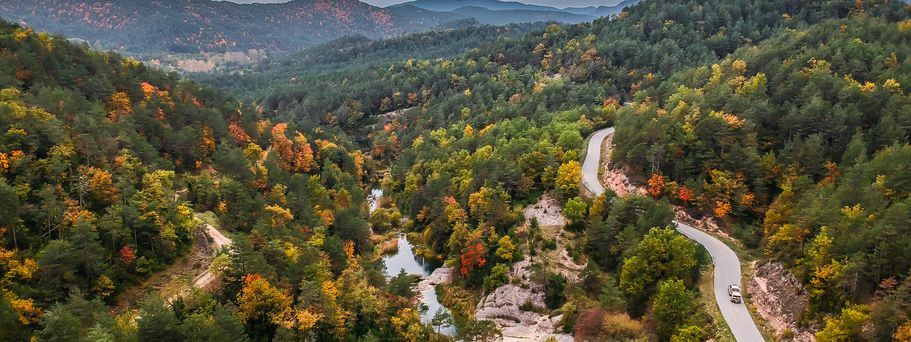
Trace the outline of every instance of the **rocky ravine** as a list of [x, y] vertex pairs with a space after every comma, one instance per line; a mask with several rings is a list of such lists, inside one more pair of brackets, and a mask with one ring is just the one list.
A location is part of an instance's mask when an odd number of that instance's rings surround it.
[[[502, 341], [544, 341], [552, 336], [559, 341], [574, 341], [571, 335], [557, 333], [556, 329], [562, 317], [549, 315], [550, 310], [545, 307], [543, 285], [531, 280], [531, 271], [532, 259], [527, 257], [512, 266], [509, 276], [509, 283], [498, 288], [481, 299], [476, 308], [475, 318], [479, 320], [491, 320], [501, 329]], [[551, 271], [562, 274], [571, 283], [578, 281], [580, 272], [584, 269], [584, 265], [577, 265], [567, 253], [563, 227], [567, 223], [561, 212], [563, 208], [559, 202], [548, 194], [544, 194], [538, 202], [525, 208], [524, 213], [526, 220], [523, 229], [527, 229], [532, 219], [537, 220], [544, 235], [557, 242], [557, 250], [540, 252], [533, 262], [541, 263]], [[530, 311], [522, 310], [522, 306], [529, 302], [534, 309]]]

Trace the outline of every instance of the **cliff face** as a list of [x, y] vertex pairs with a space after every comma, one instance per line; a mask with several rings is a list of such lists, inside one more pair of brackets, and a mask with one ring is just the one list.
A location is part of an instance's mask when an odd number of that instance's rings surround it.
[[786, 334], [793, 334], [792, 341], [815, 341], [815, 337], [811, 331], [799, 328], [797, 324], [799, 316], [806, 308], [808, 304], [808, 297], [801, 283], [783, 264], [775, 262], [767, 262], [762, 264], [755, 264], [753, 276], [748, 285], [749, 293], [758, 313], [775, 329], [779, 336]]

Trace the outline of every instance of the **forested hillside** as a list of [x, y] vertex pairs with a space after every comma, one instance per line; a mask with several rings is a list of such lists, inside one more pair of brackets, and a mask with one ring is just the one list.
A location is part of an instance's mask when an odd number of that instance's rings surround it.
[[[894, 1], [645, 1], [612, 19], [571, 26], [553, 26], [526, 38], [501, 40], [458, 58], [414, 60], [347, 73], [342, 81], [301, 83], [260, 98], [265, 109], [290, 120], [302, 117], [356, 131], [375, 121], [370, 138], [372, 158], [391, 167], [382, 184], [405, 216], [411, 217], [427, 252], [460, 268], [460, 287], [485, 293], [503, 282], [512, 259], [501, 254], [504, 236], [527, 246], [526, 253], [545, 251], [554, 243], [523, 227], [519, 210], [545, 190], [561, 199], [571, 228], [582, 235], [581, 245], [569, 251], [574, 258], [600, 267], [586, 270], [584, 294], [563, 286], [559, 276], [544, 272], [539, 279], [552, 296], [554, 313], [564, 313], [564, 331], [591, 332], [592, 320], [617, 320], [618, 311], [658, 326], [633, 333], [659, 336], [712, 336], [715, 327], [697, 304], [691, 312], [664, 306], [672, 298], [696, 302], [697, 269], [704, 257], [668, 232], [650, 228], [667, 226], [673, 216], [669, 204], [684, 206], [693, 215], [720, 219], [723, 230], [774, 260], [786, 261], [806, 284], [812, 298], [803, 323], [816, 327], [822, 340], [841, 333], [849, 339], [890, 339], [909, 314], [902, 284], [911, 265], [903, 248], [906, 223], [904, 181], [907, 165], [908, 6]], [[578, 196], [580, 154], [585, 136], [597, 127], [617, 125], [615, 161], [625, 164], [658, 201], [640, 197], [586, 199]], [[318, 89], [332, 89], [333, 97], [324, 97]]]
[[[2, 245], [0, 321], [7, 339], [197, 339], [205, 337], [232, 340], [495, 340], [494, 322], [473, 320], [483, 298], [506, 286], [536, 292], [543, 300], [522, 302], [519, 315], [538, 314], [555, 323], [547, 333], [569, 333], [579, 340], [723, 341], [732, 338], [713, 301], [707, 251], [670, 228], [679, 213], [719, 223], [719, 232], [743, 253], [782, 263], [797, 276], [810, 297], [799, 322], [821, 341], [904, 340], [911, 336], [911, 255], [908, 251], [911, 210], [911, 7], [899, 1], [646, 0], [613, 18], [573, 25], [461, 28], [372, 42], [359, 38], [342, 39], [285, 60], [205, 80], [253, 101], [247, 106], [217, 91], [152, 70], [118, 55], [88, 51], [58, 38], [5, 24], [0, 40], [0, 184]], [[214, 295], [199, 291], [166, 304], [153, 296], [128, 312], [111, 314], [108, 307], [119, 295], [188, 252], [201, 213], [208, 211], [234, 240], [233, 252], [216, 257], [215, 269], [224, 282]], [[398, 232], [406, 233], [421, 257], [452, 266], [453, 283], [439, 286], [440, 299], [457, 317], [458, 334], [446, 337], [418, 319], [413, 276], [384, 277], [381, 255]], [[579, 190], [585, 135], [614, 125], [612, 162], [645, 187], [643, 194], [588, 196]], [[567, 225], [546, 224], [524, 214], [549, 197]], [[375, 212], [366, 212], [364, 190], [379, 183], [386, 194]], [[790, 340], [786, 331], [769, 339]]]
[[[827, 21], [804, 30], [780, 32], [767, 42], [740, 50], [720, 62], [678, 74], [665, 83], [636, 95], [637, 103], [618, 112], [615, 158], [648, 176], [655, 194], [680, 201], [680, 188], [693, 189], [693, 195], [685, 201], [695, 209], [728, 222], [740, 240], [763, 249], [769, 257], [787, 262], [810, 288], [809, 320], [844, 309], [845, 315], [861, 312], [874, 318], [872, 331], [865, 331], [864, 339], [889, 340], [896, 326], [908, 318], [908, 303], [901, 299], [906, 292], [911, 259], [908, 236], [911, 165], [911, 86], [911, 20], [891, 21], [873, 17], [856, 8], [849, 19]], [[853, 305], [872, 302], [869, 307]]]
[[[363, 188], [370, 165], [363, 154], [345, 139], [345, 134], [302, 124], [274, 121], [220, 93], [152, 70], [128, 58], [83, 49], [55, 37], [3, 23], [0, 29], [0, 132], [0, 211], [0, 274], [0, 340], [129, 340], [272, 339], [341, 339], [347, 336], [371, 336], [385, 340], [402, 338], [406, 333], [427, 341], [433, 330], [408, 314], [410, 292], [389, 293], [362, 214]], [[218, 293], [193, 292], [179, 298], [158, 298], [154, 294], [128, 310], [112, 314], [110, 307], [121, 295], [185, 254], [202, 223], [196, 213], [212, 211], [220, 228], [235, 241], [231, 253], [217, 257], [214, 270], [223, 280]]]
[[189, 53], [261, 50], [271, 52], [292, 52], [340, 37], [358, 34], [373, 38], [391, 37], [405, 33], [425, 30], [461, 17], [414, 8], [395, 10], [382, 9], [354, 0], [333, 1], [321, 0], [298, 0], [277, 4], [238, 4], [226, 1], [195, 0], [183, 1], [161, 1], [125, 0], [101, 2], [78, 0], [8, 0], [0, 3], [0, 17], [13, 22], [25, 24], [35, 29], [65, 35], [69, 38], [79, 38], [98, 48], [118, 51], [140, 56], [147, 56], [162, 53]]
[[[354, 77], [362, 80], [363, 75], [358, 75], [367, 67], [376, 67], [411, 59], [453, 58], [461, 55], [469, 50], [488, 45], [500, 40], [522, 37], [533, 31], [538, 31], [547, 26], [543, 23], [510, 25], [506, 26], [479, 25], [474, 21], [470, 20], [458, 27], [421, 32], [390, 39], [374, 40], [361, 36], [345, 37], [322, 44], [291, 55], [267, 60], [245, 69], [218, 73], [196, 74], [190, 76], [203, 83], [224, 89], [244, 100], [257, 100], [265, 97], [284, 98], [291, 97], [283, 93], [303, 85], [308, 85], [307, 89], [321, 89], [316, 84], [334, 83]], [[342, 94], [319, 94], [323, 96], [336, 95], [371, 104], [373, 99], [357, 98]]]

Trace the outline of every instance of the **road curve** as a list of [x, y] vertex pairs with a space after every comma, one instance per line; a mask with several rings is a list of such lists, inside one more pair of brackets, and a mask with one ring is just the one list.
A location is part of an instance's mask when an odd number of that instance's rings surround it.
[[[727, 292], [727, 285], [732, 284], [740, 284], [741, 276], [740, 262], [734, 251], [724, 243], [708, 234], [685, 224], [674, 221], [677, 231], [705, 247], [712, 257], [714, 265], [714, 289], [716, 302], [721, 312], [737, 341], [744, 342], [753, 342], [764, 341], [745, 304], [735, 304], [730, 302]], [[604, 139], [614, 132], [614, 127], [608, 127], [593, 133], [589, 142], [585, 160], [582, 167], [582, 184], [597, 197], [604, 192], [604, 188], [599, 179], [599, 168], [601, 164], [601, 147]]]

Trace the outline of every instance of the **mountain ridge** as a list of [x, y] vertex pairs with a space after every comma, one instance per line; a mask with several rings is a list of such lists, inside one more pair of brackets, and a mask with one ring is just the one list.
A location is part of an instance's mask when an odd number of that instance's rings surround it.
[[294, 51], [346, 35], [359, 34], [373, 38], [384, 38], [428, 29], [458, 18], [429, 11], [413, 9], [393, 10], [376, 7], [354, 0], [329, 1], [325, 0], [296, 0], [288, 3], [268, 4], [241, 4], [200, 0], [189, 0], [181, 2], [123, 0], [101, 3], [78, 0], [52, 0], [37, 2], [25, 0], [11, 0], [0, 4], [0, 12], [3, 18], [39, 30], [86, 40], [95, 47], [140, 55], [161, 51], [176, 53], [220, 52], [233, 50], [260, 49], [279, 51]]

